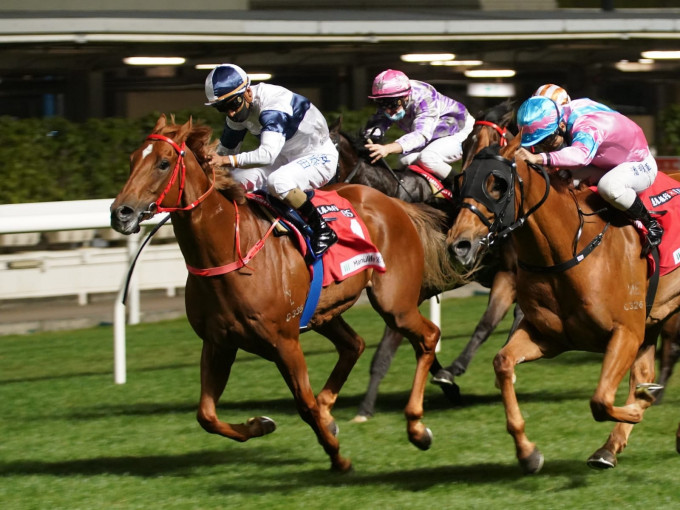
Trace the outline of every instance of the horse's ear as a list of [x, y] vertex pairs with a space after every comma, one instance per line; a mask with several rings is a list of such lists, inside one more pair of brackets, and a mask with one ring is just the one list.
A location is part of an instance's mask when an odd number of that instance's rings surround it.
[[152, 132], [155, 133], [159, 133], [166, 125], [166, 118], [165, 114], [161, 114], [161, 115], [157, 121], [155, 127], [154, 127]]
[[500, 155], [510, 160], [514, 159], [514, 155], [516, 151], [519, 147], [521, 142], [521, 130], [520, 133], [511, 140], [509, 141], [508, 145], [502, 148], [500, 152]]
[[190, 117], [188, 121], [183, 125], [181, 127], [177, 135], [176, 136], [176, 140], [174, 141], [178, 142], [185, 141], [192, 129], [192, 117]]
[[329, 131], [334, 134], [339, 133], [342, 125], [342, 115], [340, 115], [329, 127]]

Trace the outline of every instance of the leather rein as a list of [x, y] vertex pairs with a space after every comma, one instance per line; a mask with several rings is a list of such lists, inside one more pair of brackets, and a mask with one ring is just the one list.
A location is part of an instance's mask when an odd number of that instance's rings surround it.
[[[149, 205], [149, 213], [187, 211], [191, 210], [203, 202], [208, 195], [215, 189], [215, 171], [214, 166], [212, 180], [209, 189], [194, 201], [183, 208], [180, 205], [186, 181], [186, 164], [184, 159], [186, 151], [186, 142], [182, 142], [181, 146], [168, 137], [157, 134], [148, 135], [146, 140], [159, 140], [170, 144], [179, 155], [172, 175], [165, 188], [156, 201]], [[279, 222], [279, 218], [275, 219], [263, 238], [254, 244], [244, 258], [241, 253], [240, 236], [240, 216], [237, 203], [232, 201], [235, 213], [235, 245], [237, 256], [236, 261], [226, 265], [208, 268], [196, 268], [185, 263], [189, 273], [204, 277], [221, 275], [243, 268], [263, 247], [266, 240]], [[161, 206], [169, 191], [179, 178], [179, 191], [177, 201], [174, 207], [165, 207]]]

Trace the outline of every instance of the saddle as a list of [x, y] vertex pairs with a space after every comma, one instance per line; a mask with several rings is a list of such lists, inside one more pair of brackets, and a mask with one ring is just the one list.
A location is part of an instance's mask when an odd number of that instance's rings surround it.
[[426, 180], [430, 186], [434, 198], [442, 198], [452, 202], [453, 196], [451, 190], [447, 189], [445, 185], [436, 177], [426, 169], [416, 164], [412, 164], [407, 167], [407, 169], [417, 174], [426, 179]]

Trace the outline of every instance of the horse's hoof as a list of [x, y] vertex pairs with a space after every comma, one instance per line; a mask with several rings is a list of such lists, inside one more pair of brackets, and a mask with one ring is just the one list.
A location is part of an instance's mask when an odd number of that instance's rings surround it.
[[663, 390], [664, 386], [660, 385], [656, 383], [641, 383], [636, 386], [635, 391], [635, 398], [644, 398], [647, 400], [655, 401], [657, 397]]
[[617, 460], [615, 454], [614, 454], [608, 450], [601, 448], [594, 453], [587, 461], [587, 465], [591, 468], [601, 470], [610, 469], [614, 468], [617, 464]]
[[539, 472], [542, 468], [544, 463], [544, 457], [542, 453], [535, 447], [534, 449], [528, 457], [522, 459], [518, 459], [520, 466], [525, 474], [535, 474]]
[[431, 448], [433, 440], [433, 435], [432, 430], [425, 426], [425, 432], [423, 436], [419, 440], [410, 438], [410, 441], [417, 447], [421, 450], [425, 451]]
[[430, 382], [433, 384], [438, 385], [443, 387], [446, 386], [450, 386], [454, 385], [454, 378], [453, 374], [446, 369], [442, 368], [443, 369], [438, 370], [436, 374], [432, 378]]
[[369, 416], [358, 414], [351, 420], [349, 421], [352, 423], [364, 423], [369, 420]]
[[336, 462], [331, 465], [331, 471], [338, 473], [347, 473], [353, 471], [353, 467], [351, 461], [343, 458]]
[[335, 421], [334, 419], [328, 426], [327, 428], [330, 433], [335, 437], [337, 437], [339, 433], [339, 427]]
[[271, 433], [275, 431], [277, 427], [275, 421], [268, 417], [264, 416], [258, 417], [253, 417], [248, 420], [247, 423], [248, 426], [255, 429], [254, 432], [254, 437], [264, 436]]

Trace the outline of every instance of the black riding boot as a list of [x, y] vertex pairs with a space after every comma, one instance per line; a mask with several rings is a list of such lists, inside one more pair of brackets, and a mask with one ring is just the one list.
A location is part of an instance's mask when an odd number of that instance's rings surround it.
[[336, 233], [331, 229], [311, 202], [308, 200], [297, 209], [306, 219], [313, 232], [311, 238], [311, 246], [315, 256], [319, 256], [323, 253], [338, 240]]
[[648, 233], [642, 251], [646, 256], [652, 249], [652, 248], [660, 244], [664, 230], [657, 221], [657, 220], [650, 215], [639, 196], [637, 196], [631, 207], [627, 210], [625, 212], [628, 217], [634, 220], [640, 220], [647, 229]]

